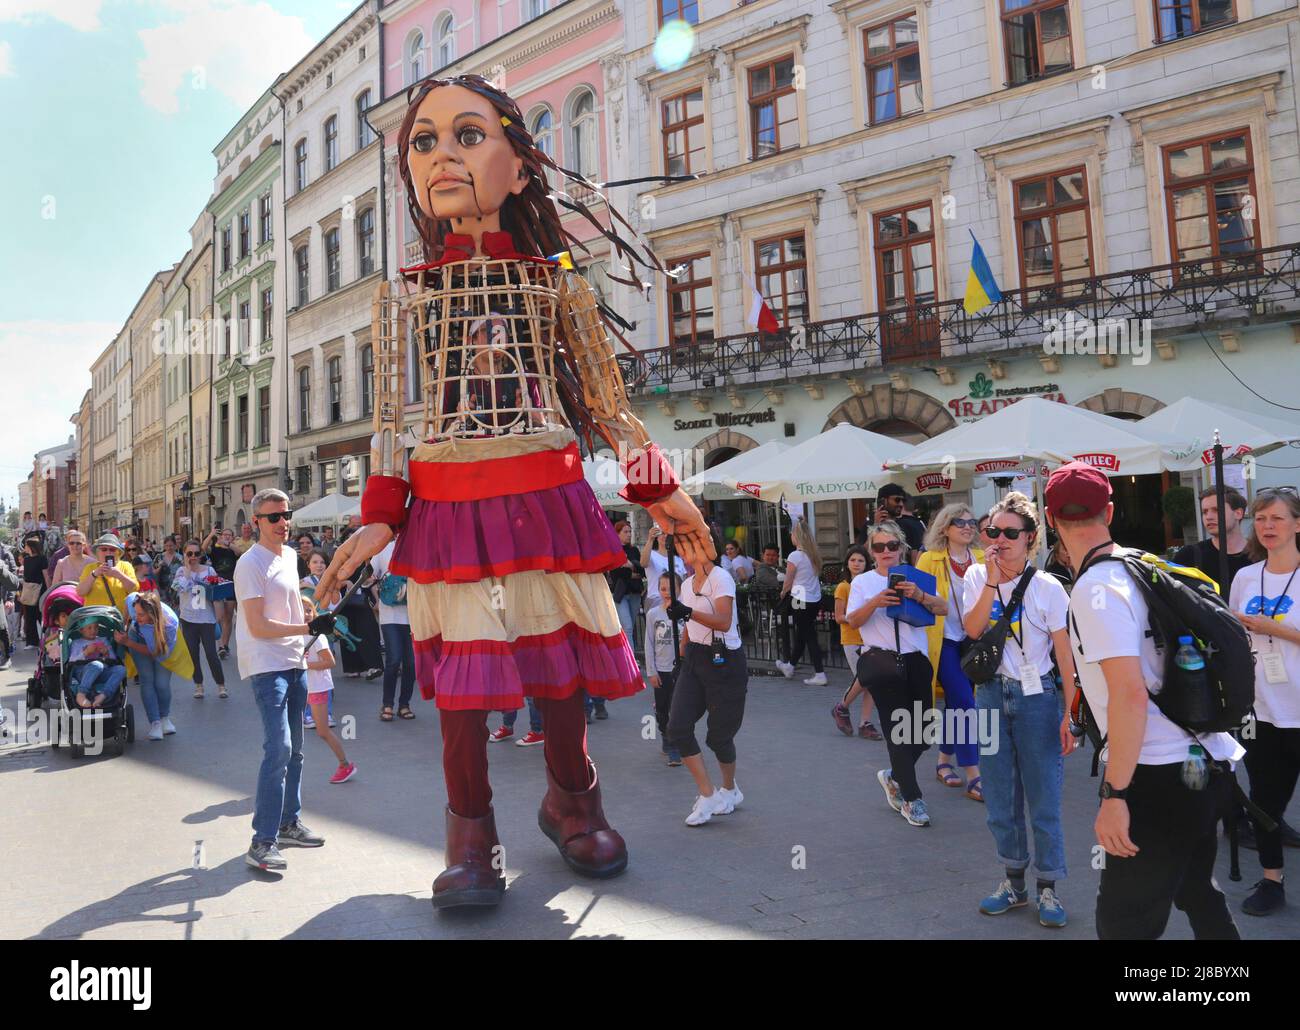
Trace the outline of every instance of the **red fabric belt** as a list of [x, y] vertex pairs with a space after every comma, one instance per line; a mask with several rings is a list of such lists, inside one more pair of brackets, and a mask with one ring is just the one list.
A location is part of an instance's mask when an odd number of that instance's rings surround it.
[[572, 443], [561, 450], [546, 450], [522, 455], [469, 462], [410, 462], [410, 481], [414, 497], [428, 501], [472, 501], [493, 497], [535, 492], [575, 482], [584, 477], [577, 443]]

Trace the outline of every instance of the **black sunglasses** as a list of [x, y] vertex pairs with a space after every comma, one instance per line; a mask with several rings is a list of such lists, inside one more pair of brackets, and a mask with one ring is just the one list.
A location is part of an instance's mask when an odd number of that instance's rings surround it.
[[184, 556], [188, 558], [193, 557], [199, 557], [201, 552], [195, 551], [187, 551]]
[[1002, 528], [994, 526], [990, 526], [985, 531], [986, 535], [991, 539], [997, 539], [1001, 536], [1005, 536], [1008, 540], [1013, 541], [1017, 540], [1022, 534], [1029, 534], [1032, 530], [1021, 528]]
[[974, 518], [955, 518], [951, 520], [950, 525], [960, 528], [976, 527], [978, 524], [978, 520]]
[[282, 520], [289, 520], [292, 516], [292, 511], [287, 510], [280, 512], [276, 512], [258, 515], [255, 517], [265, 519], [273, 524], [280, 522]]
[[892, 540], [884, 543], [871, 543], [871, 550], [876, 553], [882, 553], [886, 551], [893, 552], [899, 551], [901, 544], [897, 541]]

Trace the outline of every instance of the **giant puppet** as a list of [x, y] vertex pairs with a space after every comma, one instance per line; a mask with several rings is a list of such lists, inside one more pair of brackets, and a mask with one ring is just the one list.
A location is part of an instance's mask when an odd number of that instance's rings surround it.
[[[373, 332], [376, 429], [372, 467], [362, 500], [363, 527], [341, 546], [316, 592], [328, 602], [340, 583], [397, 536], [389, 571], [408, 577], [408, 604], [421, 692], [439, 707], [446, 788], [446, 868], [433, 883], [434, 907], [497, 904], [505, 891], [487, 767], [488, 711], [521, 708], [525, 695], [533, 697], [544, 718], [547, 787], [538, 822], [574, 872], [595, 877], [618, 876], [627, 866], [627, 845], [604, 817], [597, 771], [586, 752], [583, 692], [610, 699], [631, 695], [644, 685], [603, 575], [626, 561], [618, 539], [582, 474], [579, 445], [602, 439], [621, 453], [629, 482], [625, 497], [644, 506], [689, 562], [714, 553], [705, 523], [629, 406], [611, 339], [615, 319], [561, 253], [581, 244], [562, 227], [555, 202], [582, 215], [611, 242], [621, 265], [661, 268], [648, 248], [629, 243], [571, 198], [551, 193], [546, 178], [565, 175], [533, 141], [513, 100], [479, 76], [426, 80], [414, 88], [398, 138], [399, 169], [426, 260], [377, 292]], [[405, 475], [404, 382], [407, 323], [419, 353], [423, 418]]]

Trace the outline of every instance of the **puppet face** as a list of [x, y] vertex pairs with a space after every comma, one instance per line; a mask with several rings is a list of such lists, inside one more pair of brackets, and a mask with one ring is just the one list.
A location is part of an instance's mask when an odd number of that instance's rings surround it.
[[498, 223], [495, 217], [510, 195], [522, 193], [527, 184], [522, 159], [516, 155], [505, 134], [500, 115], [486, 99], [460, 85], [433, 88], [420, 104], [409, 141], [408, 161], [415, 198], [422, 213], [430, 218], [451, 220], [455, 229], [469, 228], [461, 220], [489, 219], [494, 227]]

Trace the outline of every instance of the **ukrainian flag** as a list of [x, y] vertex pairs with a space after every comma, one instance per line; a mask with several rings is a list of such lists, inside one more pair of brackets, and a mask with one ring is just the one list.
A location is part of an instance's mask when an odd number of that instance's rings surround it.
[[558, 263], [562, 269], [571, 270], [576, 270], [572, 260], [570, 252], [566, 250], [548, 256], [548, 260]]
[[989, 266], [983, 250], [971, 230], [973, 245], [970, 270], [968, 276], [963, 304], [964, 311], [968, 314], [974, 314], [999, 302], [1002, 296]]

